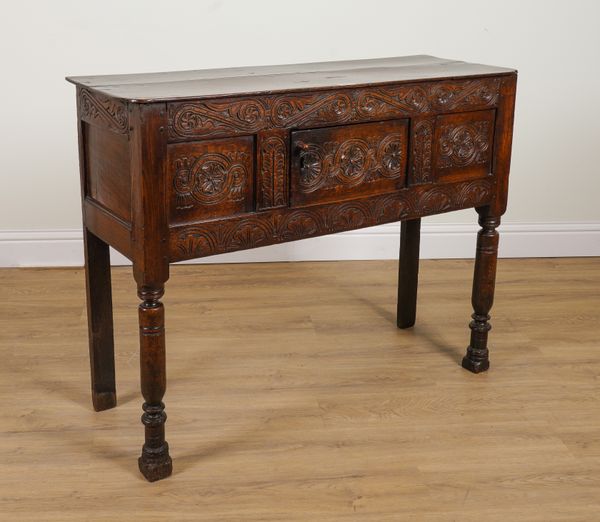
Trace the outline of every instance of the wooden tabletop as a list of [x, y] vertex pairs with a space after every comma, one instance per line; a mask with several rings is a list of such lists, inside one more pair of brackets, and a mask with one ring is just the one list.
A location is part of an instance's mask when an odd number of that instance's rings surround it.
[[283, 65], [136, 74], [66, 77], [69, 82], [90, 88], [115, 98], [142, 103], [171, 100], [220, 96], [232, 96], [320, 89], [330, 89], [348, 86], [363, 86], [424, 80], [473, 77], [515, 73], [514, 69], [490, 66], [440, 58], [424, 55], [362, 60]]

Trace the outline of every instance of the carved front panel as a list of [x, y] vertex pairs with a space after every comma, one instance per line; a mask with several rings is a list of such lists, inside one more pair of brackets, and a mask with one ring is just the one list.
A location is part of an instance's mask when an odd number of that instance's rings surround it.
[[497, 78], [483, 78], [472, 80], [461, 80], [372, 87], [295, 94], [265, 95], [227, 99], [170, 103], [168, 108], [169, 126], [168, 133], [170, 141], [180, 141], [203, 137], [252, 134], [265, 129], [306, 128], [382, 119], [403, 118], [407, 116], [482, 109], [496, 106], [499, 98], [501, 80]]
[[435, 180], [448, 182], [466, 180], [491, 175], [491, 162], [493, 150], [494, 119], [495, 115], [493, 110], [438, 116], [436, 119], [434, 155]]
[[252, 210], [253, 190], [253, 137], [241, 137], [237, 138], [168, 145], [168, 186], [171, 223], [189, 222], [221, 216], [231, 215]]
[[302, 206], [316, 203], [389, 192], [402, 188], [405, 184], [405, 178], [407, 155], [407, 120], [391, 121], [293, 132], [292, 136], [291, 199], [291, 206]]

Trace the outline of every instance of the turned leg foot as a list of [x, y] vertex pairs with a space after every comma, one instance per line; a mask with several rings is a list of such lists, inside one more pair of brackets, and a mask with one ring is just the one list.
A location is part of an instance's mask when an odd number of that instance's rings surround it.
[[402, 222], [401, 227], [400, 250], [398, 285], [397, 316], [397, 326], [402, 329], [411, 327], [415, 324], [418, 280], [419, 260], [420, 230], [421, 219], [415, 219]]
[[462, 366], [474, 373], [479, 373], [487, 370], [489, 366], [488, 333], [491, 329], [489, 312], [493, 304], [499, 236], [496, 229], [500, 223], [500, 218], [488, 215], [487, 210], [483, 208], [480, 212], [479, 222], [481, 229], [478, 234], [472, 294], [472, 303], [474, 311], [470, 325], [471, 333], [470, 344], [462, 361]]
[[138, 460], [139, 469], [146, 479], [151, 482], [165, 478], [171, 475], [172, 471], [172, 460], [169, 454], [168, 444], [164, 439], [164, 424], [166, 420], [166, 416], [163, 403], [152, 406], [144, 402], [142, 420], [146, 430], [146, 441], [142, 449], [142, 454]]
[[164, 291], [163, 287], [157, 288], [142, 287], [138, 289], [138, 294], [142, 302], [139, 307], [141, 379], [142, 392], [145, 402], [143, 408], [142, 422], [145, 428], [145, 442], [142, 449], [142, 453], [138, 461], [139, 469], [147, 480], [154, 481], [168, 477], [172, 472], [172, 461], [169, 455], [169, 448], [165, 438], [165, 423], [167, 418], [162, 400], [166, 389], [166, 368], [165, 345], [164, 308], [160, 300]]
[[115, 365], [114, 358], [113, 321], [112, 308], [111, 279], [109, 245], [84, 228], [85, 271], [90, 361], [92, 397], [93, 406], [96, 411], [100, 411], [116, 407]]

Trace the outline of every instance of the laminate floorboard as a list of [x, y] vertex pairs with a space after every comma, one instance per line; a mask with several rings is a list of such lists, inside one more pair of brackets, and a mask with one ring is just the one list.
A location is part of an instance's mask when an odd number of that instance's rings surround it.
[[91, 407], [83, 269], [2, 269], [0, 316], [0, 520], [15, 521], [304, 521], [528, 521], [600, 521], [600, 258], [500, 260], [490, 339], [491, 370], [476, 376], [459, 367], [468, 341], [472, 260], [421, 261], [417, 325], [409, 331], [395, 328], [396, 261], [323, 262], [174, 266], [166, 286], [167, 361], [166, 428], [174, 464], [173, 477], [150, 484], [136, 470], [143, 438], [138, 358], [137, 298], [130, 267], [113, 268], [118, 408], [95, 414]]

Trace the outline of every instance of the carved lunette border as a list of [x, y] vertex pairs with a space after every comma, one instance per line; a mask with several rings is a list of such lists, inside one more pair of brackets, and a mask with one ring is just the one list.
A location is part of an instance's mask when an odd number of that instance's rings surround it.
[[265, 95], [226, 99], [170, 103], [168, 110], [169, 127], [168, 132], [170, 141], [182, 141], [197, 138], [251, 134], [270, 128], [301, 128], [313, 126], [372, 120], [494, 107], [499, 101], [501, 78], [493, 77], [470, 80], [443, 81], [348, 89], [300, 94]]
[[471, 181], [449, 184], [416, 186], [388, 194], [340, 203], [327, 204], [295, 209], [282, 208], [231, 218], [213, 220], [196, 224], [175, 226], [170, 229], [170, 261], [172, 262], [262, 246], [349, 230], [471, 207], [483, 206], [491, 201], [495, 188], [495, 178], [489, 177]]
[[115, 132], [125, 134], [128, 132], [128, 112], [126, 103], [93, 92], [84, 88], [80, 88], [78, 95], [78, 109], [80, 118], [92, 124], [107, 128]]

